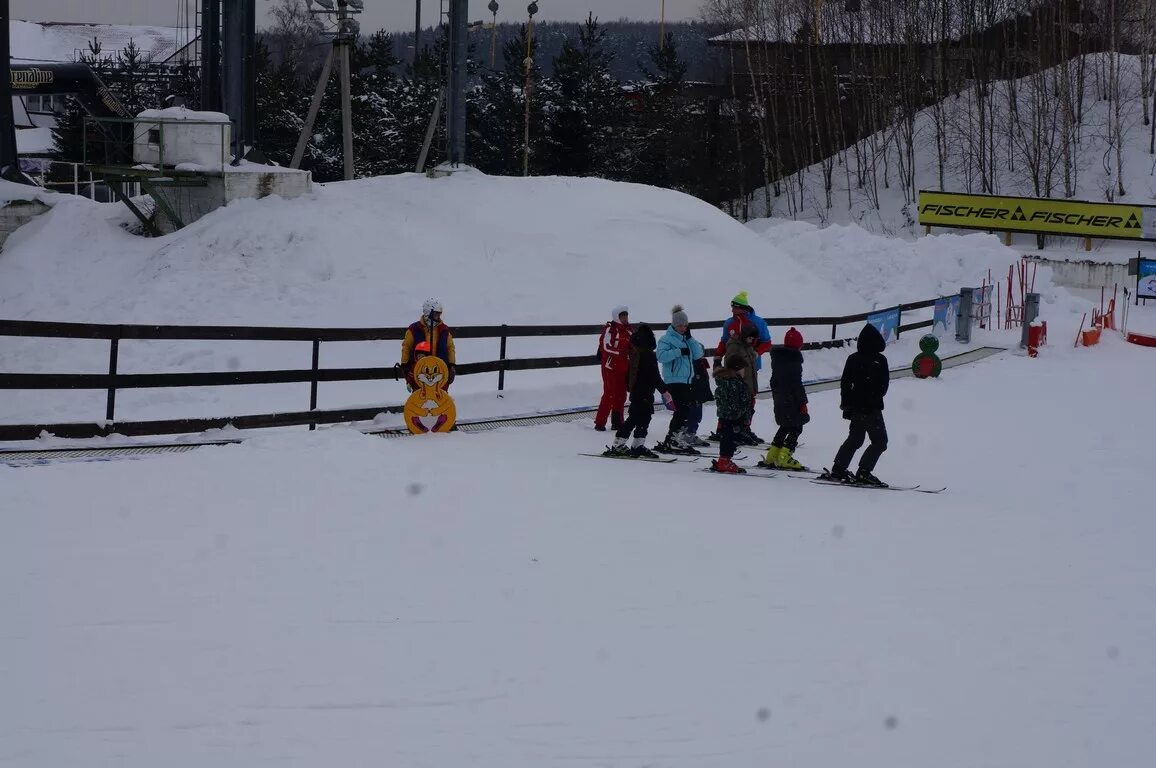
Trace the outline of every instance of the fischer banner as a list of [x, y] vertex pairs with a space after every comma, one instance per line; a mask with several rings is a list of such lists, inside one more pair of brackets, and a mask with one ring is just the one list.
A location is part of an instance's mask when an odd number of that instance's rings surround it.
[[1067, 200], [950, 193], [919, 191], [919, 225], [972, 229], [1128, 240], [1156, 239], [1156, 220], [1156, 209], [1134, 205]]

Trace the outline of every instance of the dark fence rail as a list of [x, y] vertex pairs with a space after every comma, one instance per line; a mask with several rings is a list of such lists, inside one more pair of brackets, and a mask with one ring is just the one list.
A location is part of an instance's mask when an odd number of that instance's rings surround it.
[[[404, 378], [400, 367], [319, 368], [321, 342], [401, 341], [407, 328], [322, 328], [222, 326], [122, 325], [0, 320], [0, 336], [105, 340], [109, 342], [108, 374], [45, 374], [0, 372], [0, 390], [107, 390], [104, 423], [77, 423], [0, 425], [0, 440], [29, 440], [46, 433], [62, 437], [83, 438], [117, 434], [139, 436], [198, 432], [231, 426], [238, 429], [325, 424], [373, 419], [377, 414], [401, 412], [401, 406], [323, 410], [317, 410], [318, 385], [322, 382], [397, 380]], [[310, 369], [185, 373], [122, 374], [118, 372], [119, 346], [125, 340], [264, 341], [312, 342], [312, 365]], [[226, 417], [127, 422], [115, 422], [116, 393], [121, 390], [147, 388], [206, 387], [289, 383], [310, 383], [310, 410]], [[498, 372], [498, 391], [503, 390], [507, 371], [557, 369], [597, 365], [595, 355], [510, 359], [506, 357], [507, 339], [531, 337], [597, 336], [603, 325], [500, 325], [454, 328], [455, 339], [500, 339], [499, 360], [456, 365], [457, 376]], [[769, 326], [831, 326], [831, 339], [805, 344], [805, 349], [840, 347], [848, 340], [838, 338], [838, 326], [862, 322], [882, 310], [842, 316], [764, 318]], [[903, 312], [933, 307], [937, 298], [886, 308]], [[931, 319], [899, 326], [897, 334], [932, 326]], [[722, 320], [690, 323], [693, 330], [719, 329]]]

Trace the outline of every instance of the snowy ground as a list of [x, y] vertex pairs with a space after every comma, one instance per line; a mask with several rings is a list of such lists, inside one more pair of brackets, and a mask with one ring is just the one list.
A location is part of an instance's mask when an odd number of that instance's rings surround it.
[[[1150, 545], [1156, 530], [1143, 482], [1150, 440], [1139, 422], [1156, 370], [1156, 353], [1108, 337], [1099, 348], [1072, 350], [1067, 317], [1039, 359], [1010, 354], [926, 381], [897, 380], [887, 401], [892, 444], [878, 471], [885, 478], [951, 487], [939, 496], [820, 487], [797, 479], [726, 478], [699, 473], [695, 465], [642, 465], [574, 456], [605, 439], [580, 424], [395, 440], [358, 436], [344, 429], [282, 436], [171, 457], [0, 470], [5, 522], [0, 558], [0, 760], [12, 765], [222, 766], [292, 765], [489, 766], [941, 766], [1146, 766], [1156, 742], [1156, 572]], [[834, 391], [815, 395], [800, 457], [814, 465], [828, 462], [843, 433]], [[765, 409], [754, 426], [771, 431]]]

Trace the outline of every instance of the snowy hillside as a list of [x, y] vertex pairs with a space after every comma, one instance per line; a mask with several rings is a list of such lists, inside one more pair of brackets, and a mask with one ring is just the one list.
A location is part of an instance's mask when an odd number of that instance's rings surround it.
[[[627, 302], [636, 321], [668, 322], [671, 304], [684, 303], [693, 320], [723, 321], [732, 295], [746, 289], [757, 309], [770, 316], [848, 314], [955, 292], [961, 284], [978, 285], [990, 267], [1003, 272], [1017, 256], [986, 235], [940, 237], [897, 271], [881, 269], [886, 243], [863, 250], [866, 240], [819, 232], [805, 244], [780, 229], [759, 234], [693, 197], [650, 187], [588, 179], [516, 179], [467, 172], [441, 179], [407, 175], [324, 185], [309, 197], [237, 202], [166, 238], [141, 238], [123, 230], [131, 216], [121, 207], [60, 195], [53, 210], [12, 235], [0, 256], [0, 315], [8, 319], [133, 323], [335, 326], [403, 326], [415, 320], [426, 296], [442, 298], [450, 325], [602, 323], [611, 307]], [[126, 342], [120, 349], [121, 372], [212, 371], [300, 367], [310, 360], [309, 343], [181, 342]], [[259, 387], [129, 391], [118, 397], [118, 417], [128, 419], [224, 415], [302, 408], [308, 389], [300, 384]], [[462, 415], [475, 417], [592, 404], [601, 385], [594, 369], [511, 373], [505, 399], [495, 401], [495, 376], [463, 377], [456, 386], [463, 396], [477, 395]], [[0, 338], [0, 369], [16, 372], [99, 372], [108, 368], [106, 342]], [[10, 422], [90, 420], [103, 416], [104, 393], [11, 392], [2, 419]], [[406, 397], [402, 383], [324, 384], [319, 395], [322, 408], [399, 403]], [[390, 365], [398, 359], [397, 343], [326, 344], [321, 351], [324, 366]], [[595, 339], [582, 338], [512, 339], [508, 352], [511, 357], [591, 354]], [[496, 360], [497, 340], [461, 340], [459, 361]], [[811, 372], [816, 376], [837, 374], [845, 352], [818, 357]], [[830, 326], [801, 329], [812, 338], [829, 338]]]
[[[855, 224], [875, 233], [912, 239], [923, 232], [915, 226], [916, 208], [908, 203], [903, 190], [898, 126], [892, 126], [839, 153], [833, 160], [831, 202], [828, 207], [822, 162], [784, 181], [782, 196], [772, 197], [771, 216], [817, 223]], [[1110, 129], [1114, 118], [1097, 73], [1107, 69], [1107, 55], [1097, 54], [1072, 61], [1072, 71], [1085, 70], [1084, 104], [1073, 161], [1074, 199], [1123, 202], [1151, 205], [1156, 201], [1156, 158], [1149, 152], [1151, 124], [1143, 124], [1144, 98], [1151, 103], [1152, 93], [1142, 96], [1139, 57], [1120, 56], [1120, 114], [1123, 196], [1115, 190], [1115, 157]], [[979, 176], [966, 154], [978, 129], [978, 107], [970, 90], [943, 101], [941, 114], [934, 107], [920, 111], [914, 120], [914, 189], [941, 189], [954, 192], [984, 192]], [[994, 193], [1035, 196], [1027, 164], [1031, 139], [1010, 129], [1015, 123], [1007, 105], [1017, 102], [1020, 122], [1039, 112], [1045, 126], [1059, 120], [1058, 104], [1050, 99], [1043, 109], [1031, 102], [1040, 82], [1052, 82], [1058, 71], [1049, 69], [1038, 82], [1029, 77], [1015, 82], [995, 82], [988, 107], [993, 113]], [[1096, 242], [1100, 257], [1115, 260], [1134, 255], [1139, 243]], [[1078, 259], [1088, 257], [1077, 240], [1063, 239], [1046, 246], [1050, 253], [1079, 253]], [[1063, 177], [1058, 150], [1050, 180], [1052, 197], [1064, 197]], [[936, 143], [938, 118], [945, 139], [947, 160], [941, 187]], [[752, 217], [767, 216], [761, 189], [752, 195]], [[1034, 237], [1016, 235], [1018, 248], [1034, 250]], [[1045, 146], [1061, 139], [1044, 137]]]

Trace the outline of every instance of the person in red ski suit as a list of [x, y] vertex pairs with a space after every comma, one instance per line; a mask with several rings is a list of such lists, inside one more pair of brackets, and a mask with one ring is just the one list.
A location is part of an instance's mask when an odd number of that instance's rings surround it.
[[628, 307], [620, 306], [612, 309], [611, 320], [605, 324], [599, 340], [598, 354], [603, 382], [603, 393], [595, 418], [595, 430], [605, 431], [608, 417], [613, 429], [617, 430], [623, 422], [627, 391], [632, 329], [629, 323]]

